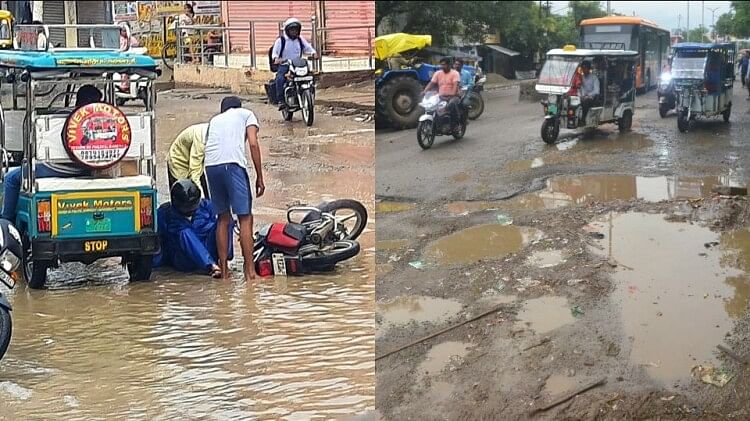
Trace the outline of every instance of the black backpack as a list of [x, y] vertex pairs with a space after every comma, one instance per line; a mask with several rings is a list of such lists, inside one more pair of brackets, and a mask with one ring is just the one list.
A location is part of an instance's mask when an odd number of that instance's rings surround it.
[[[270, 70], [273, 72], [278, 72], [279, 65], [274, 63], [272, 58], [273, 48], [273, 44], [268, 51], [268, 55]], [[284, 48], [285, 48], [286, 40], [284, 36], [281, 36], [281, 46], [279, 54], [280, 58], [283, 54]], [[300, 46], [300, 52], [304, 52], [304, 47], [301, 36], [297, 38]]]

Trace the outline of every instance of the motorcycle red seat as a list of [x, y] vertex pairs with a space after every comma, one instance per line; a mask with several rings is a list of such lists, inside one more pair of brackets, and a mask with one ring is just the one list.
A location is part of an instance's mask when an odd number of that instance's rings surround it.
[[276, 223], [271, 225], [266, 240], [269, 246], [289, 250], [294, 250], [298, 248], [305, 237], [305, 230], [304, 226], [297, 224], [284, 224]]

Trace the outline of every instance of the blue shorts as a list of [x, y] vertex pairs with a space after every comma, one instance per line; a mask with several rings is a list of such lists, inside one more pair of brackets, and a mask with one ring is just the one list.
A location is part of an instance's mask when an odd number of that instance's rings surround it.
[[252, 201], [252, 194], [248, 177], [247, 170], [237, 164], [222, 164], [206, 167], [205, 171], [212, 202], [217, 214], [223, 214], [231, 212], [239, 216], [251, 215]]

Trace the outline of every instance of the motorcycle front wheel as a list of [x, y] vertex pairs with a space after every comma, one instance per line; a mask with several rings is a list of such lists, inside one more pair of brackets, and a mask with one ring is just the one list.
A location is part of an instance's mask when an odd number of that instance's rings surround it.
[[6, 352], [9, 346], [12, 334], [12, 321], [10, 311], [4, 307], [0, 307], [0, 359], [2, 359]]
[[420, 121], [417, 129], [417, 137], [418, 143], [421, 148], [425, 150], [431, 148], [434, 142], [435, 137], [434, 128], [434, 122], [429, 120]]
[[303, 119], [307, 126], [312, 126], [314, 119], [314, 102], [313, 97], [311, 91], [307, 90], [302, 93], [302, 101], [301, 106]]

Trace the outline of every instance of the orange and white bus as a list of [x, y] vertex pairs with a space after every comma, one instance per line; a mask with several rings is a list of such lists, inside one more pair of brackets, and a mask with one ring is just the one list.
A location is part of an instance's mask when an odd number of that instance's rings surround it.
[[657, 86], [659, 76], [667, 63], [671, 40], [669, 31], [659, 27], [656, 23], [650, 20], [638, 17], [622, 16], [610, 16], [606, 17], [582, 20], [580, 24], [580, 44], [581, 48], [625, 49], [639, 52], [639, 63], [636, 69], [636, 88], [643, 90], [647, 90]]

